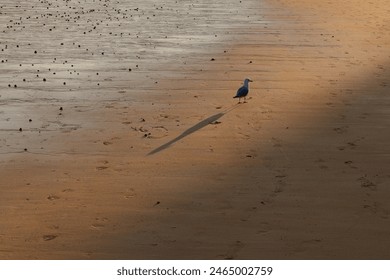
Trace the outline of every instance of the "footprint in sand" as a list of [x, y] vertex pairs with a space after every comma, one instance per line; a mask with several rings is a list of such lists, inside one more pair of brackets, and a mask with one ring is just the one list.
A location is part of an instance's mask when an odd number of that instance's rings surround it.
[[91, 224], [91, 229], [95, 230], [99, 230], [103, 229], [108, 221], [108, 218], [95, 218], [95, 222]]
[[50, 195], [46, 198], [49, 200], [51, 200], [51, 201], [60, 199], [60, 197], [56, 195]]
[[251, 136], [247, 134], [240, 132], [236, 133], [241, 136], [240, 137], [240, 138], [246, 140], [252, 139], [251, 138]]
[[50, 234], [48, 235], [43, 235], [42, 238], [44, 241], [50, 241], [58, 237], [58, 235]]
[[322, 169], [328, 169], [328, 167], [325, 163], [326, 161], [321, 158], [320, 158], [314, 162], [317, 163], [319, 168]]
[[369, 115], [371, 114], [364, 112], [366, 113], [362, 113], [359, 117], [361, 119], [366, 119], [371, 116]]
[[378, 212], [378, 208], [376, 203], [372, 204], [374, 205], [369, 205], [367, 204], [363, 205], [363, 208], [369, 211], [374, 214], [376, 214]]
[[136, 195], [136, 193], [134, 189], [132, 188], [129, 189], [128, 188], [124, 194], [124, 198], [126, 199], [129, 199], [135, 197]]
[[328, 102], [324, 104], [327, 105], [329, 107], [335, 107], [335, 104], [331, 102]]
[[353, 169], [357, 169], [357, 167], [353, 165], [353, 161], [349, 160], [348, 160], [343, 163]]
[[257, 234], [265, 234], [271, 231], [271, 227], [269, 223], [265, 222], [261, 223], [261, 228], [256, 231]]
[[149, 137], [149, 138], [153, 138], [158, 139], [163, 138], [167, 136], [168, 136], [168, 129], [166, 127], [162, 126], [153, 126], [151, 129], [151, 133]]
[[355, 149], [357, 145], [356, 144], [355, 142], [348, 142], [347, 144], [349, 148], [354, 149]]
[[361, 177], [357, 180], [360, 182], [362, 188], [367, 188], [371, 190], [372, 191], [376, 191], [377, 189], [377, 185], [370, 180], [367, 175], [365, 175]]
[[105, 227], [105, 225], [103, 224], [97, 223], [93, 223], [91, 226], [92, 229], [99, 230]]
[[283, 192], [284, 188], [285, 182], [281, 180], [279, 180], [273, 191], [274, 195], [278, 194], [279, 193]]
[[226, 254], [222, 255], [223, 258], [227, 260], [232, 259], [236, 259], [237, 257], [238, 252], [246, 245], [238, 239], [237, 241], [230, 245], [228, 250]]
[[371, 204], [367, 204], [363, 205], [363, 208], [368, 211], [374, 214], [383, 219], [387, 220], [389, 217], [389, 211], [381, 206], [381, 204], [377, 202], [372, 202]]
[[338, 114], [339, 119], [342, 120], [344, 120], [348, 117], [344, 114]]
[[99, 170], [100, 172], [100, 170], [104, 170], [108, 168], [107, 166], [99, 166], [95, 168], [97, 169], [95, 170]]
[[347, 142], [346, 145], [342, 146], [340, 146], [337, 148], [341, 151], [345, 150], [347, 148], [354, 150], [359, 145], [357, 144], [360, 140], [361, 141], [365, 139], [364, 137], [357, 139], [353, 141]]
[[347, 126], [342, 126], [344, 127], [339, 127], [332, 129], [339, 134], [343, 134], [347, 132], [349, 127]]
[[281, 139], [274, 137], [273, 136], [271, 140], [273, 147], [278, 148], [282, 148], [283, 146], [283, 141]]
[[275, 176], [276, 180], [276, 184], [274, 189], [273, 191], [273, 195], [270, 196], [274, 196], [278, 194], [279, 193], [283, 192], [285, 187], [287, 184], [286, 180], [287, 176], [287, 174], [282, 170], [278, 170], [276, 175]]

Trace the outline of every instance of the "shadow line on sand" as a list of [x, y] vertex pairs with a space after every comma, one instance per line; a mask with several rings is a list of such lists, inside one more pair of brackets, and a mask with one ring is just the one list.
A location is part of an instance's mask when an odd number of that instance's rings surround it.
[[178, 141], [201, 129], [206, 126], [216, 121], [229, 112], [236, 108], [240, 104], [236, 104], [219, 113], [213, 115], [203, 120], [181, 133], [180, 135], [166, 143], [156, 148], [147, 154], [148, 156], [151, 155], [158, 153], [168, 148]]

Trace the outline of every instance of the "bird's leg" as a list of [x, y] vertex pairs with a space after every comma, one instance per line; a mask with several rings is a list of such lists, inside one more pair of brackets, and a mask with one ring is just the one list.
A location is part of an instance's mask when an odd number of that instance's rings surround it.
[[239, 99], [238, 104], [241, 104], [241, 100], [240, 102], [241, 98], [240, 96]]
[[247, 103], [246, 99], [246, 95], [244, 98], [244, 103]]

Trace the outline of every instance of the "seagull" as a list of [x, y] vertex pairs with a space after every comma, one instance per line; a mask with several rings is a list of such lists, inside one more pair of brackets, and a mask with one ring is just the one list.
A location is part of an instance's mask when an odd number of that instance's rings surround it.
[[249, 82], [254, 82], [250, 79], [246, 78], [244, 81], [244, 85], [237, 90], [236, 96], [232, 97], [235, 98], [239, 98], [239, 102], [237, 103], [241, 103], [240, 101], [243, 96], [244, 100], [244, 103], [246, 103], [246, 97], [249, 91]]

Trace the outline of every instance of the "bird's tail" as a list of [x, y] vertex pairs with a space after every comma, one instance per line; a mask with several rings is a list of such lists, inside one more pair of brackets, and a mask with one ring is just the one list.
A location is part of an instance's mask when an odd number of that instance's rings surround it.
[[235, 96], [232, 98], [239, 98], [239, 96]]

